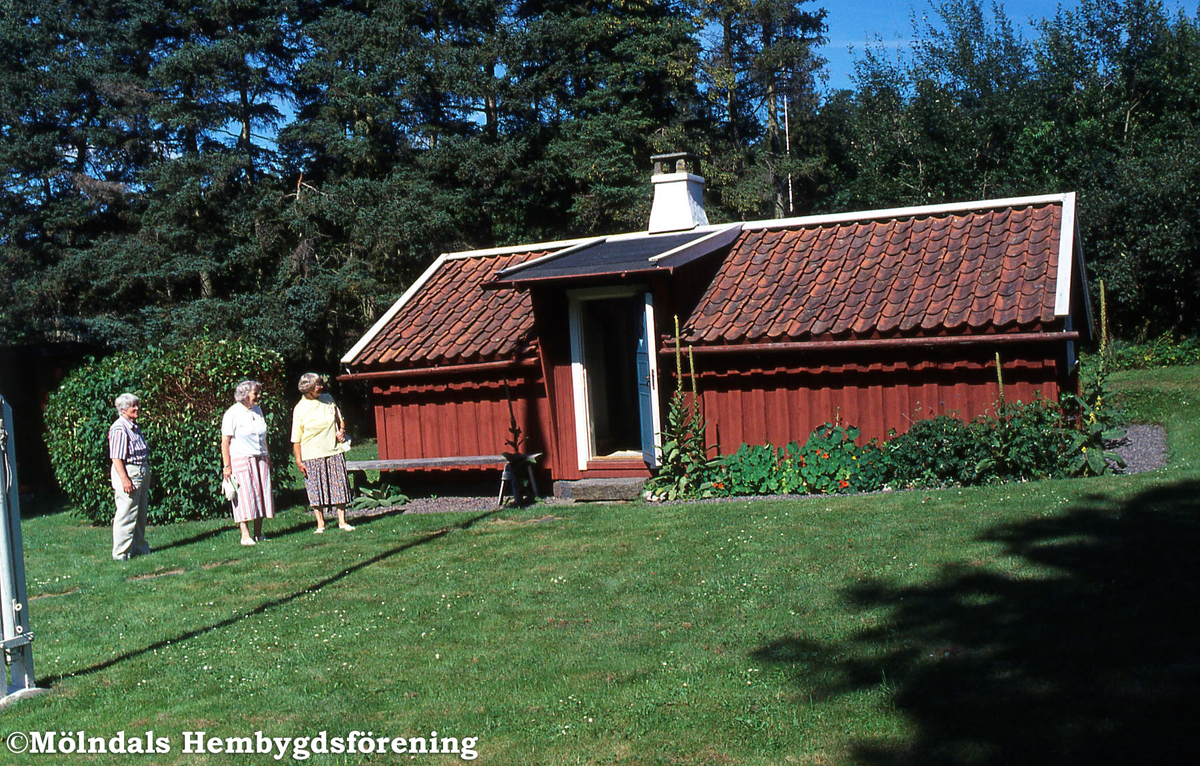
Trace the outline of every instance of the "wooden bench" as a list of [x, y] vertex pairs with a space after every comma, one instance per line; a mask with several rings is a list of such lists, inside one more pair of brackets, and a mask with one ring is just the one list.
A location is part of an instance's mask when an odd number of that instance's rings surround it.
[[[442, 468], [463, 468], [494, 465], [503, 467], [497, 503], [501, 503], [504, 496], [506, 483], [512, 484], [512, 465], [504, 455], [478, 455], [434, 458], [346, 461], [347, 472], [374, 470], [381, 471], [411, 469]], [[542, 453], [523, 455], [529, 461], [527, 467], [529, 480], [535, 496], [538, 492], [532, 469], [532, 465], [541, 457]]]

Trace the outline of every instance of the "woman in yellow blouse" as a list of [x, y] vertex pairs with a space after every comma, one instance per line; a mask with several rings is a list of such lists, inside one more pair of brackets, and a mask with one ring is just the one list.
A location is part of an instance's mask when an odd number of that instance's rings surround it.
[[301, 376], [298, 387], [303, 396], [294, 408], [291, 437], [297, 467], [304, 477], [309, 503], [313, 509], [317, 526], [315, 533], [325, 532], [325, 510], [332, 507], [336, 511], [339, 529], [350, 531], [354, 529], [345, 519], [345, 509], [349, 496], [345, 462], [341, 446], [345, 439], [345, 425], [340, 412], [330, 395], [324, 394], [325, 380], [321, 375], [309, 372]]

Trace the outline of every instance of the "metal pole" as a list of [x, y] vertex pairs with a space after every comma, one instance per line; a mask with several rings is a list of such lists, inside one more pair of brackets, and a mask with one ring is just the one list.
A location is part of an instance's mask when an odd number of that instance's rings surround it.
[[788, 184], [788, 195], [789, 203], [788, 210], [789, 214], [794, 213], [793, 182], [792, 173], [790, 169], [790, 160], [791, 156], [790, 141], [790, 117], [789, 98], [785, 94], [784, 98], [785, 136], [786, 154], [789, 161]]
[[0, 465], [0, 623], [2, 627], [1, 641], [6, 667], [6, 696], [35, 689], [32, 649], [33, 634], [30, 630], [19, 507], [19, 484], [17, 480], [12, 410], [8, 403], [0, 396], [2, 419], [0, 423], [0, 452], [4, 453]]

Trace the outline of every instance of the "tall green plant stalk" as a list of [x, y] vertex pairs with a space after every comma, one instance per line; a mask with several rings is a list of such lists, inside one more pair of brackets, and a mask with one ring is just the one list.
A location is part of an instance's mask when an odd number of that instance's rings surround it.
[[998, 351], [995, 354], [995, 364], [998, 387], [998, 399], [1000, 407], [1003, 408], [1005, 403], [1004, 386], [1002, 371], [1001, 357]]
[[1069, 446], [1071, 471], [1078, 476], [1112, 474], [1114, 465], [1124, 468], [1125, 462], [1118, 454], [1108, 449], [1112, 443], [1123, 438], [1126, 432], [1123, 426], [1123, 413], [1113, 405], [1107, 382], [1110, 370], [1110, 352], [1108, 340], [1108, 315], [1105, 283], [1100, 281], [1100, 339], [1095, 372], [1090, 379], [1085, 379], [1082, 387], [1082, 395], [1071, 393], [1063, 395], [1061, 401], [1064, 411], [1076, 425]]
[[707, 457], [706, 424], [703, 415], [692, 348], [688, 349], [688, 374], [690, 378], [690, 399], [685, 389], [681, 335], [678, 315], [674, 319], [675, 338], [676, 384], [672, 396], [662, 434], [662, 462], [658, 472], [646, 485], [646, 498], [653, 500], [671, 500], [712, 495], [709, 477], [711, 467]]

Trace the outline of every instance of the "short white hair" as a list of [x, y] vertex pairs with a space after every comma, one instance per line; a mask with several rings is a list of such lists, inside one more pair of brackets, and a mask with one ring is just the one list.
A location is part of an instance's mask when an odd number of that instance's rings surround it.
[[317, 373], [309, 372], [302, 375], [299, 380], [298, 389], [302, 394], [306, 394], [310, 391], [319, 383], [324, 385], [325, 381], [324, 377]]
[[257, 381], [250, 379], [246, 379], [239, 383], [235, 389], [234, 396], [236, 402], [244, 404], [249, 397], [250, 393], [256, 390], [262, 391], [262, 384]]
[[140, 398], [134, 394], [130, 393], [121, 393], [115, 400], [114, 404], [118, 414], [122, 414], [127, 411], [130, 407], [140, 405]]

